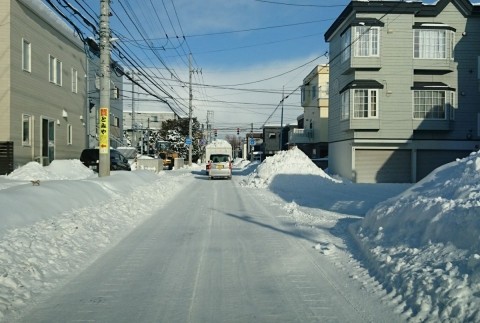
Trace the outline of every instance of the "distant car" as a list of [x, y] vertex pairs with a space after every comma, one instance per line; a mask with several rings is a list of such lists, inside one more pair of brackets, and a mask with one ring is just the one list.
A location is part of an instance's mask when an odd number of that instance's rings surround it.
[[[92, 148], [90, 149], [84, 149], [81, 154], [80, 161], [87, 167], [92, 169], [98, 173], [99, 167], [99, 149]], [[120, 170], [131, 171], [131, 168], [126, 157], [125, 157], [118, 151], [114, 149], [110, 149], [110, 170]]]
[[230, 155], [226, 154], [211, 154], [207, 169], [208, 169], [208, 175], [210, 179], [219, 178], [225, 178], [232, 179], [232, 161]]

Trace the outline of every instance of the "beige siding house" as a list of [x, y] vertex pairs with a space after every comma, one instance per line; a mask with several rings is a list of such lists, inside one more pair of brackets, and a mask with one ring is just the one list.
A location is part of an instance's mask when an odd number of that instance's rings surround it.
[[67, 26], [57, 19], [53, 19], [47, 8], [39, 1], [17, 0], [0, 1], [0, 142], [13, 142], [15, 167], [35, 160], [47, 164], [56, 159], [64, 159], [79, 158], [79, 153], [85, 146], [86, 139], [83, 119], [86, 108], [86, 58], [82, 43]]
[[329, 170], [357, 182], [417, 182], [439, 166], [466, 156], [471, 152], [480, 149], [479, 100], [480, 7], [467, 0], [440, 0], [430, 4], [419, 2], [389, 1], [351, 1], [325, 34], [325, 40], [329, 43], [330, 53], [329, 132]]
[[326, 64], [317, 66], [304, 78], [301, 93], [301, 102], [304, 112], [300, 118], [297, 129], [292, 129], [289, 133], [289, 137], [288, 144], [297, 146], [311, 158], [322, 158], [328, 156], [328, 128], [329, 90], [329, 66]]

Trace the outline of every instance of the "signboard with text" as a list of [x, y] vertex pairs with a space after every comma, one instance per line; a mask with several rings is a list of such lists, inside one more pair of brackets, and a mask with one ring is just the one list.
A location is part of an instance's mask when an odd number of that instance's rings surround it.
[[108, 108], [100, 108], [99, 121], [99, 153], [101, 154], [105, 154], [109, 153], [109, 117]]

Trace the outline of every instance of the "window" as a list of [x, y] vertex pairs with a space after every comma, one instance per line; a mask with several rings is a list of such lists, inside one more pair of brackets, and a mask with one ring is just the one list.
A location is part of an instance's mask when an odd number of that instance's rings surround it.
[[24, 71], [31, 72], [31, 43], [24, 39], [22, 41], [22, 68]]
[[71, 72], [72, 82], [72, 92], [74, 93], [78, 93], [78, 71], [76, 69], [72, 68]]
[[445, 111], [446, 103], [446, 91], [438, 90], [414, 90], [414, 96], [413, 119], [445, 119], [446, 115]]
[[114, 116], [113, 119], [113, 126], [118, 127], [120, 126], [120, 119], [118, 117]]
[[447, 105], [449, 109], [450, 115], [450, 120], [455, 120], [455, 92], [451, 91], [453, 92], [450, 92], [450, 101]]
[[49, 81], [60, 86], [62, 85], [62, 62], [60, 61], [56, 58], [50, 55], [49, 58]]
[[341, 36], [342, 46], [341, 57], [341, 61], [344, 62], [350, 58], [351, 52], [350, 46], [351, 44], [351, 34], [350, 29], [349, 29], [345, 31], [345, 33]]
[[56, 62], [56, 84], [61, 86], [62, 84], [62, 62], [57, 59]]
[[72, 145], [73, 143], [73, 128], [71, 124], [67, 124], [67, 145]]
[[364, 57], [379, 56], [379, 44], [380, 31], [379, 27], [363, 26], [356, 26], [354, 29], [355, 34], [354, 41], [355, 42], [354, 47], [355, 48], [354, 53], [356, 57]]
[[270, 134], [269, 132], [269, 139], [275, 139], [276, 137], [276, 133], [271, 132]]
[[434, 29], [414, 29], [414, 58], [425, 59], [444, 59], [448, 58], [453, 59], [454, 36], [454, 32], [450, 30]]
[[22, 145], [25, 146], [31, 146], [31, 134], [32, 120], [32, 116], [27, 114], [23, 114], [22, 119]]
[[349, 119], [350, 111], [350, 93], [348, 90], [341, 93], [341, 118], [342, 120]]
[[354, 92], [353, 109], [354, 107], [354, 118], [378, 118], [378, 89], [355, 89]]
[[317, 89], [316, 85], [312, 85], [314, 86], [311, 86], [311, 96], [312, 100], [315, 100], [317, 97]]
[[118, 87], [114, 86], [113, 86], [111, 90], [112, 91], [111, 96], [112, 99], [119, 99], [120, 95], [120, 89]]
[[306, 102], [306, 97], [307, 99], [306, 92], [307, 92], [306, 89], [306, 85], [303, 85], [301, 88], [301, 102], [302, 104]]

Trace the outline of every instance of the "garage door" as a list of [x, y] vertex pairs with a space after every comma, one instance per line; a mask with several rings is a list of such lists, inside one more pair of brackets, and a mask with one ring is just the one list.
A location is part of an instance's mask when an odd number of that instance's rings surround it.
[[356, 181], [359, 183], [411, 183], [411, 150], [397, 150], [363, 149], [355, 149], [355, 161]]
[[421, 180], [435, 169], [447, 163], [454, 161], [458, 158], [463, 158], [468, 156], [472, 151], [467, 151], [437, 150], [417, 150], [417, 181]]

